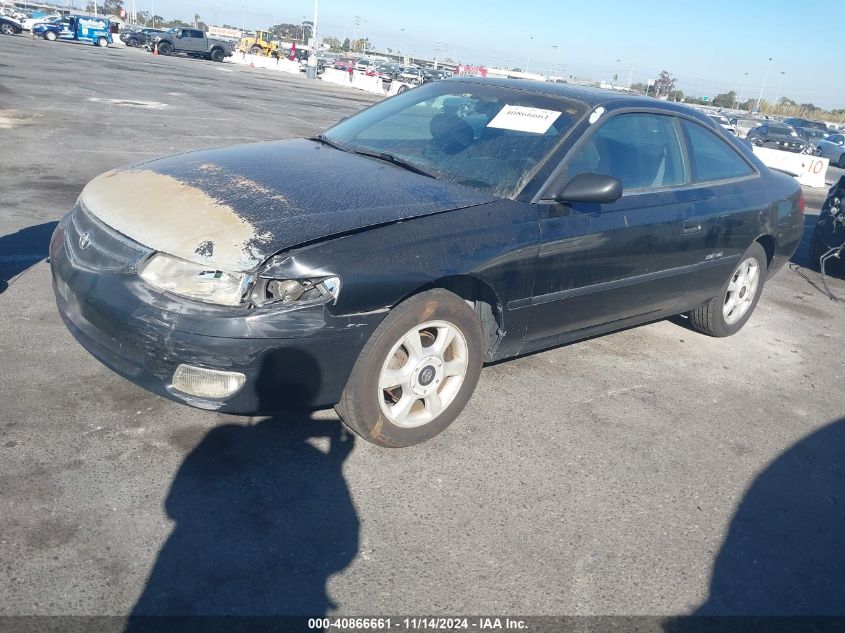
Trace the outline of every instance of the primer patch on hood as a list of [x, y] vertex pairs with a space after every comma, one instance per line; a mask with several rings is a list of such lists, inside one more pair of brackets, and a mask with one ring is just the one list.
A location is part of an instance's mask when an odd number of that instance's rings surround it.
[[202, 190], [187, 184], [171, 176], [144, 169], [135, 171], [109, 171], [89, 182], [80, 195], [80, 202], [101, 221], [126, 236], [148, 247], [183, 259], [233, 272], [251, 270], [267, 256], [259, 246], [268, 239], [229, 206], [221, 203]]

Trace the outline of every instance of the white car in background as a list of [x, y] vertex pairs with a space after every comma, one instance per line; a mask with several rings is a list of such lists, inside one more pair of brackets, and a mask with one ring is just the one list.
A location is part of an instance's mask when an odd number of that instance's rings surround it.
[[45, 23], [52, 22], [63, 17], [57, 13], [35, 18], [27, 18], [22, 21], [22, 28], [25, 30], [31, 31], [34, 26], [41, 23]]
[[732, 133], [732, 134], [736, 135], [736, 129], [725, 116], [715, 113], [708, 113], [708, 116], [725, 129]]

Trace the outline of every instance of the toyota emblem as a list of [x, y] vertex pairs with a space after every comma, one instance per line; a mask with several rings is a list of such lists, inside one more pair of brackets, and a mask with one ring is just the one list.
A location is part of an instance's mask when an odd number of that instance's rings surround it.
[[90, 246], [91, 242], [90, 233], [86, 232], [80, 235], [79, 242], [78, 242], [80, 249], [85, 250]]

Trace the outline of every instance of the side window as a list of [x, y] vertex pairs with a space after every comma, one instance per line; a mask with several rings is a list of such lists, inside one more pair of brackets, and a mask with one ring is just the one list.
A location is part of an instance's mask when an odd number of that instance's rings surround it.
[[190, 30], [191, 37], [196, 38], [200, 38], [200, 40], [203, 36], [203, 32], [199, 30], [192, 30], [191, 32]]
[[743, 177], [756, 173], [733, 148], [711, 131], [698, 124], [683, 120], [682, 124], [686, 136], [688, 151], [692, 168], [693, 179], [698, 182], [722, 180]]
[[567, 176], [572, 177], [583, 172], [593, 172], [616, 177], [622, 182], [624, 192], [667, 187], [684, 184], [686, 180], [683, 157], [674, 117], [665, 115], [632, 113], [619, 115], [608, 119], [572, 156], [567, 165]]

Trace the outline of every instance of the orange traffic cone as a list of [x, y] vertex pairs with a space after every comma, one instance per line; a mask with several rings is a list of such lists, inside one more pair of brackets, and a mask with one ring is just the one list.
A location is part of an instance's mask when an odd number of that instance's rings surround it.
[[155, 55], [159, 55], [158, 44], [159, 43], [155, 43], [154, 46], [153, 54]]

